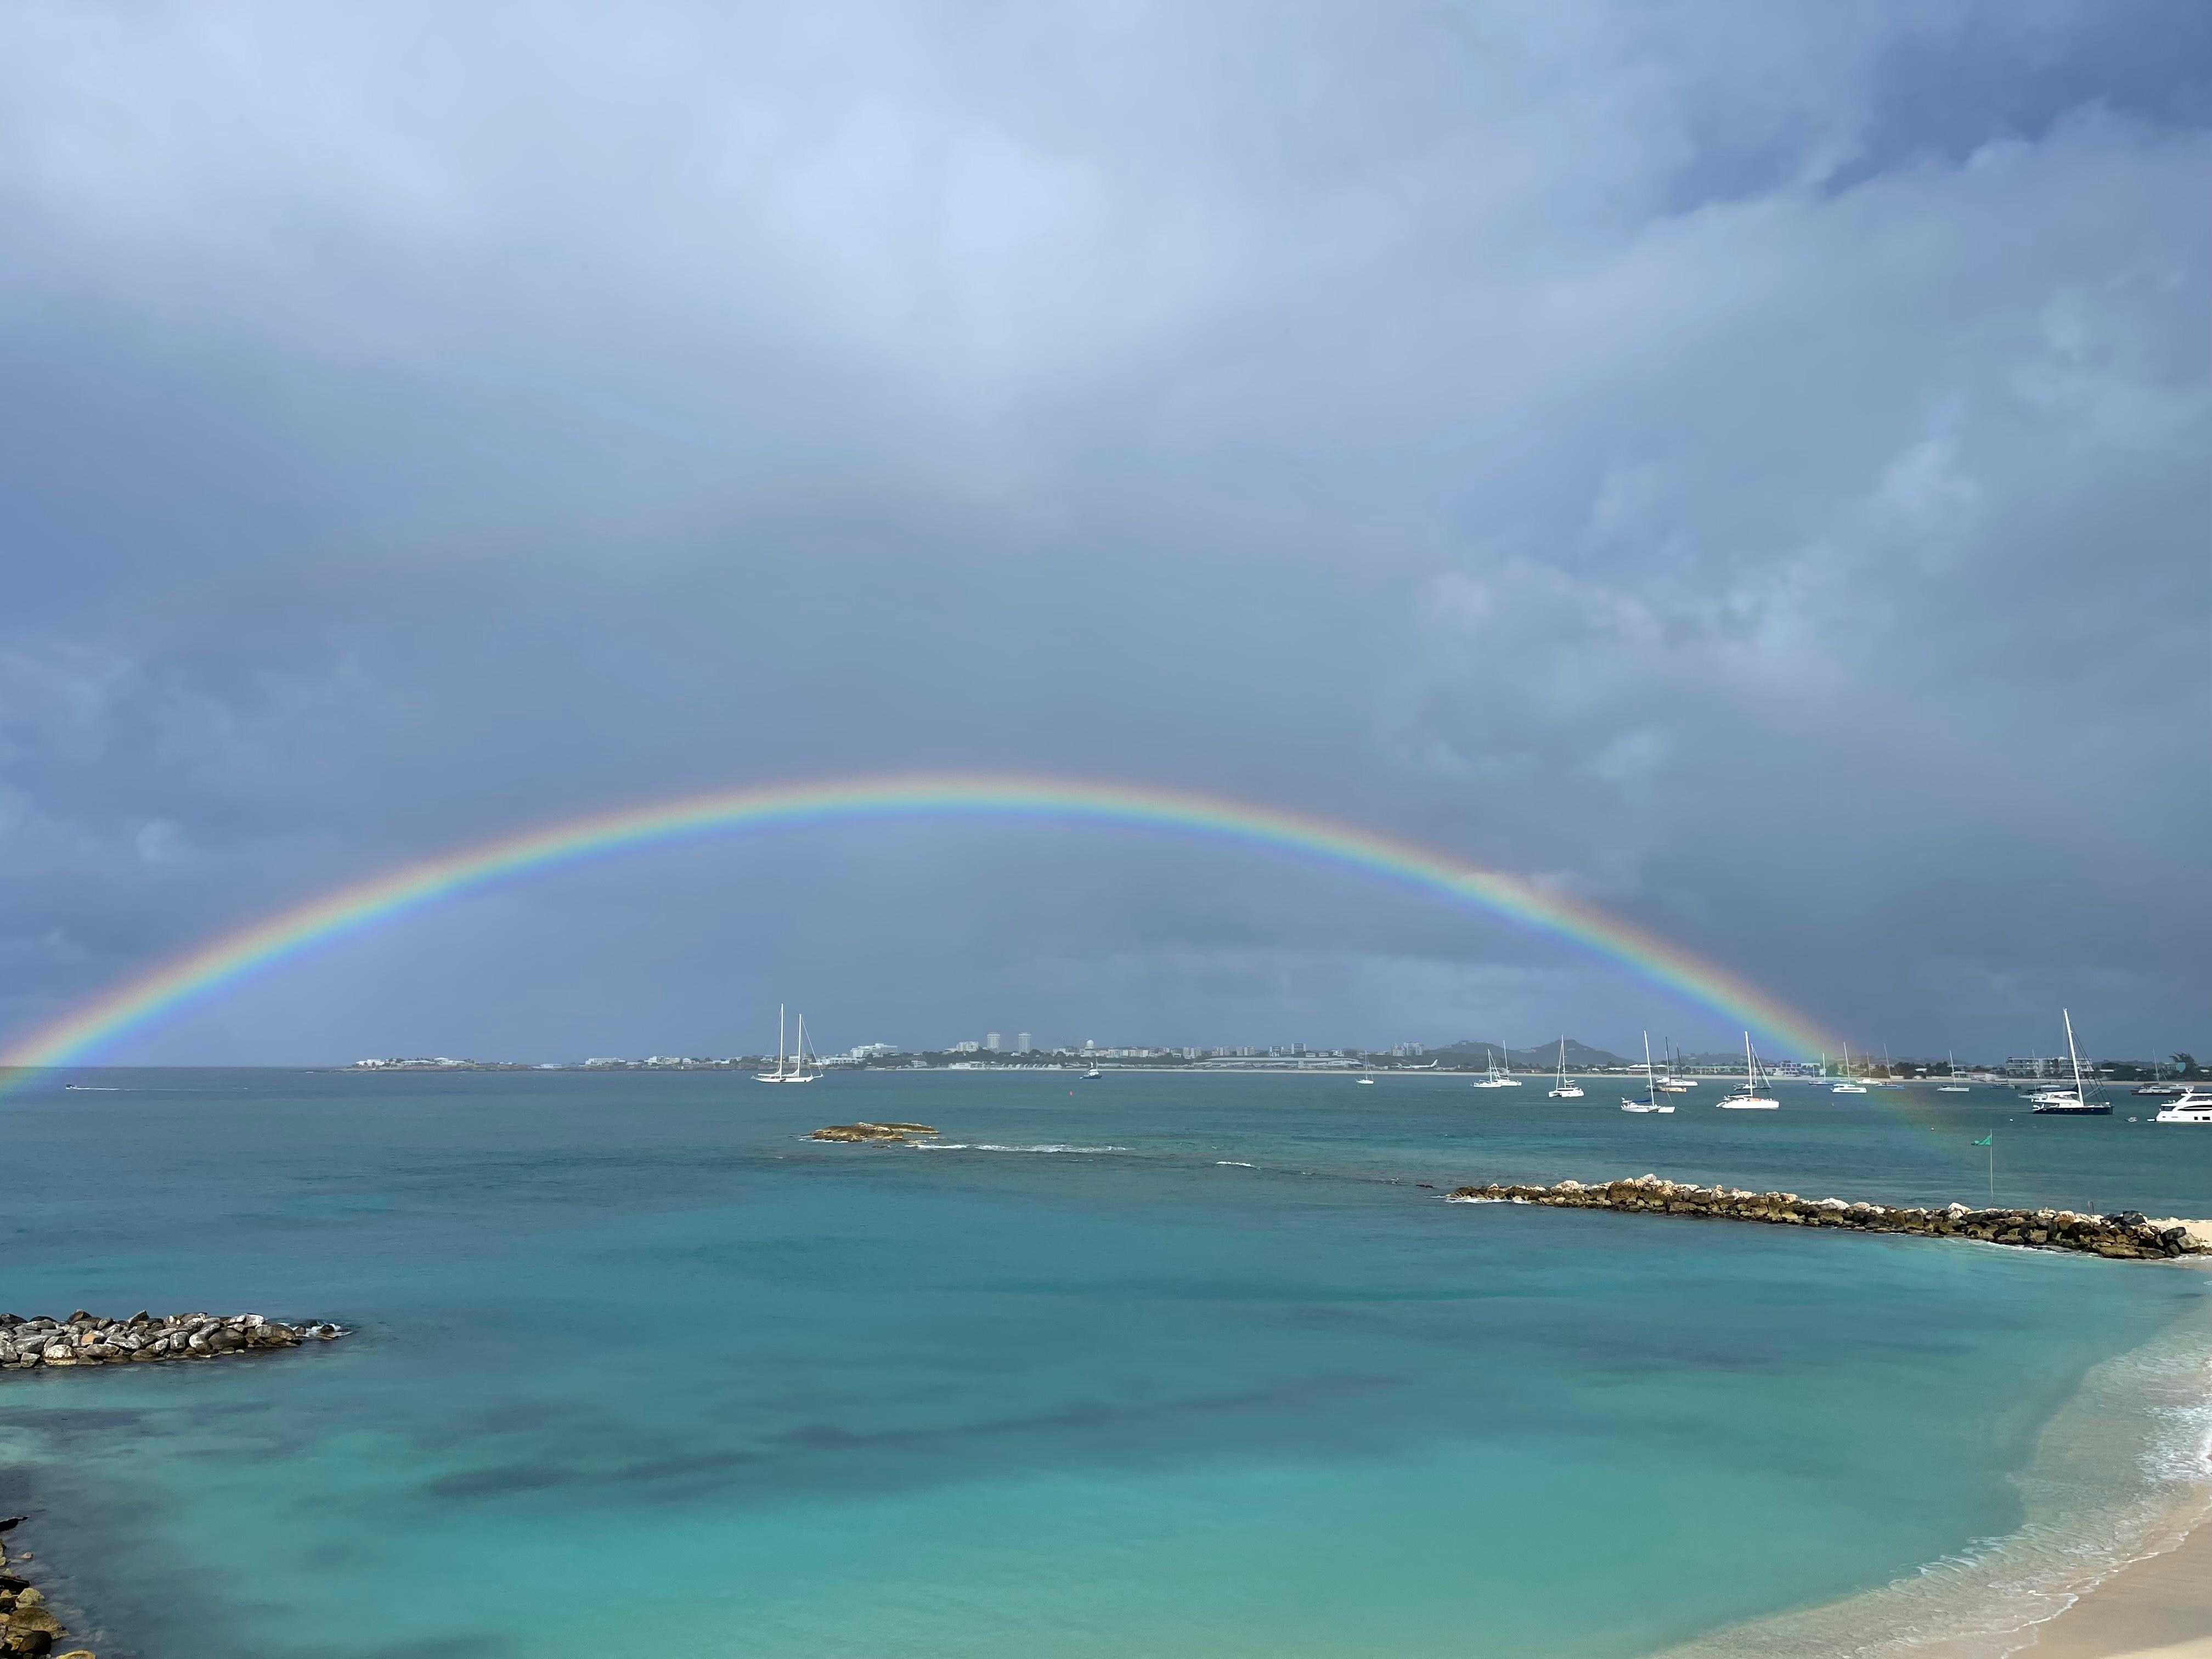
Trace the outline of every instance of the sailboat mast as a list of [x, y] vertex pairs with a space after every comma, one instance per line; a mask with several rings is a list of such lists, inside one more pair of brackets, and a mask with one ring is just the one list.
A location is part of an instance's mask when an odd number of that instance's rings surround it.
[[1756, 1083], [1753, 1067], [1751, 1042], [1747, 1030], [1744, 1034], [1747, 1064], [1746, 1090], [1747, 1094], [1756, 1094]]
[[781, 1079], [785, 1071], [786, 1038], [786, 1005], [779, 1004], [779, 1041], [776, 1066], [776, 1075]]
[[2070, 1024], [2070, 1012], [2062, 1008], [2062, 1017], [2064, 1022], [2070, 1060], [2075, 1087], [2077, 1102], [2087, 1104], [2075, 1038]]
[[1644, 1045], [1647, 1080], [1647, 1103], [1656, 1107], [1656, 1087], [1652, 1073], [1651, 1058], [1650, 1053], [1648, 1030], [1644, 1035]]

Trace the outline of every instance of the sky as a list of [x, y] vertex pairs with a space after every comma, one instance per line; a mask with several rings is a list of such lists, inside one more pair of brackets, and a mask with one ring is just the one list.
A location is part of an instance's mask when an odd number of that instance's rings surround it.
[[[2065, 1006], [2095, 1054], [2212, 1050], [2212, 11], [2196, 0], [1920, 0], [1807, 7], [1596, 0], [813, 4], [87, 4], [0, 16], [0, 1036], [19, 1035], [218, 931], [421, 855], [586, 810], [749, 783], [901, 769], [1022, 771], [1201, 788], [1351, 821], [1553, 884], [1727, 967], [1869, 1053], [2048, 1054]], [[1307, 1043], [1733, 1042], [1729, 1020], [1563, 945], [1308, 864], [1097, 829], [877, 823], [642, 854], [462, 900], [322, 952], [133, 1035], [115, 1060], [303, 1063], [415, 1053], [532, 1058], [758, 1050], [788, 1000], [827, 1048], [1033, 1032], [1041, 1042]]]

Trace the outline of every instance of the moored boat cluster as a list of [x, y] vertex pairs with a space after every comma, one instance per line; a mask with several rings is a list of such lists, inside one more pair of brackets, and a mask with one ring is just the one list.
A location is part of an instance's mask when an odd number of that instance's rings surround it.
[[192, 1312], [157, 1318], [143, 1310], [123, 1320], [102, 1318], [79, 1310], [64, 1320], [0, 1313], [0, 1367], [24, 1369], [171, 1360], [206, 1359], [229, 1354], [296, 1346], [305, 1340], [330, 1340], [345, 1334], [337, 1325], [325, 1322], [294, 1326], [252, 1314], [222, 1316]]
[[1958, 1203], [1939, 1208], [1892, 1206], [1830, 1198], [1813, 1200], [1783, 1192], [1754, 1192], [1671, 1182], [1649, 1174], [1639, 1177], [1591, 1185], [1571, 1180], [1548, 1186], [1494, 1183], [1459, 1187], [1448, 1195], [1462, 1201], [1507, 1201], [1544, 1206], [1667, 1214], [1881, 1232], [1963, 1237], [1994, 1243], [2087, 1253], [2118, 1259], [2166, 1258], [2212, 1252], [2212, 1244], [2183, 1224], [2154, 1221], [2134, 1211], [2100, 1216], [2064, 1210], [1977, 1209]]

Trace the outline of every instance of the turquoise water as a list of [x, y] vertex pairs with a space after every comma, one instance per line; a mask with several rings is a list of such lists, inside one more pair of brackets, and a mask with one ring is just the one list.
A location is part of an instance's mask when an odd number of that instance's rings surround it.
[[[2100, 1495], [2051, 1477], [2051, 1426], [2089, 1378], [2120, 1463], [2199, 1431], [2130, 1395], [2113, 1357], [2193, 1338], [2208, 1280], [2186, 1270], [1951, 1244], [1445, 1203], [1415, 1182], [1656, 1172], [1879, 1199], [1974, 1198], [1987, 1177], [1973, 1136], [1996, 1127], [1999, 1196], [2206, 1214], [2212, 1134], [2114, 1121], [2030, 1121], [1997, 1094], [1856, 1100], [1793, 1089], [1781, 1114], [1620, 1115], [1605, 1085], [1580, 1103], [1474, 1092], [1447, 1080], [873, 1074], [776, 1091], [720, 1074], [384, 1076], [184, 1072], [104, 1073], [116, 1093], [27, 1092], [11, 1102], [7, 1306], [22, 1313], [200, 1308], [339, 1319], [357, 1335], [273, 1360], [0, 1377], [0, 1502], [27, 1510], [46, 1582], [102, 1656], [761, 1656], [1636, 1655], [1877, 1588], [1943, 1559], [1961, 1607], [1980, 1591], [1972, 1566], [2047, 1500], [2092, 1507]], [[805, 1143], [816, 1122], [905, 1117], [940, 1125], [952, 1147], [926, 1152]]]

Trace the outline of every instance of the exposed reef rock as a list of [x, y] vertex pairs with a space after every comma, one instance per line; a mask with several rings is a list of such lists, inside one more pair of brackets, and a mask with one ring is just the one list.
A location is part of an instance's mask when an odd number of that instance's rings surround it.
[[933, 1127], [915, 1123], [884, 1123], [859, 1122], [854, 1124], [826, 1126], [813, 1132], [809, 1138], [821, 1140], [896, 1144], [912, 1144], [912, 1136], [933, 1135], [939, 1133]]
[[27, 1369], [211, 1358], [226, 1355], [297, 1346], [305, 1340], [331, 1340], [346, 1334], [335, 1323], [288, 1325], [253, 1313], [222, 1317], [191, 1312], [159, 1319], [143, 1310], [123, 1321], [97, 1317], [80, 1309], [64, 1320], [0, 1313], [0, 1368]]
[[[17, 1573], [23, 1562], [11, 1563], [3, 1543], [0, 1545], [0, 1653], [37, 1656], [50, 1655], [67, 1632], [67, 1628], [46, 1604], [42, 1593]], [[54, 1656], [54, 1659], [96, 1659], [91, 1650], [81, 1648]], [[0, 1534], [13, 1530], [25, 1517], [16, 1516], [0, 1522]]]
[[2120, 1259], [2163, 1258], [2212, 1253], [2212, 1249], [2185, 1225], [2151, 1221], [2134, 1210], [2099, 1216], [2063, 1210], [1975, 1209], [1957, 1202], [1942, 1208], [1892, 1206], [1830, 1198], [1813, 1200], [1783, 1192], [1760, 1193], [1674, 1182], [1650, 1175], [1592, 1185], [1570, 1180], [1551, 1187], [1510, 1184], [1461, 1186], [1448, 1195], [1460, 1201], [1493, 1201], [1758, 1222], [1777, 1224], [1969, 1238], [1993, 1243], [2085, 1253]]

